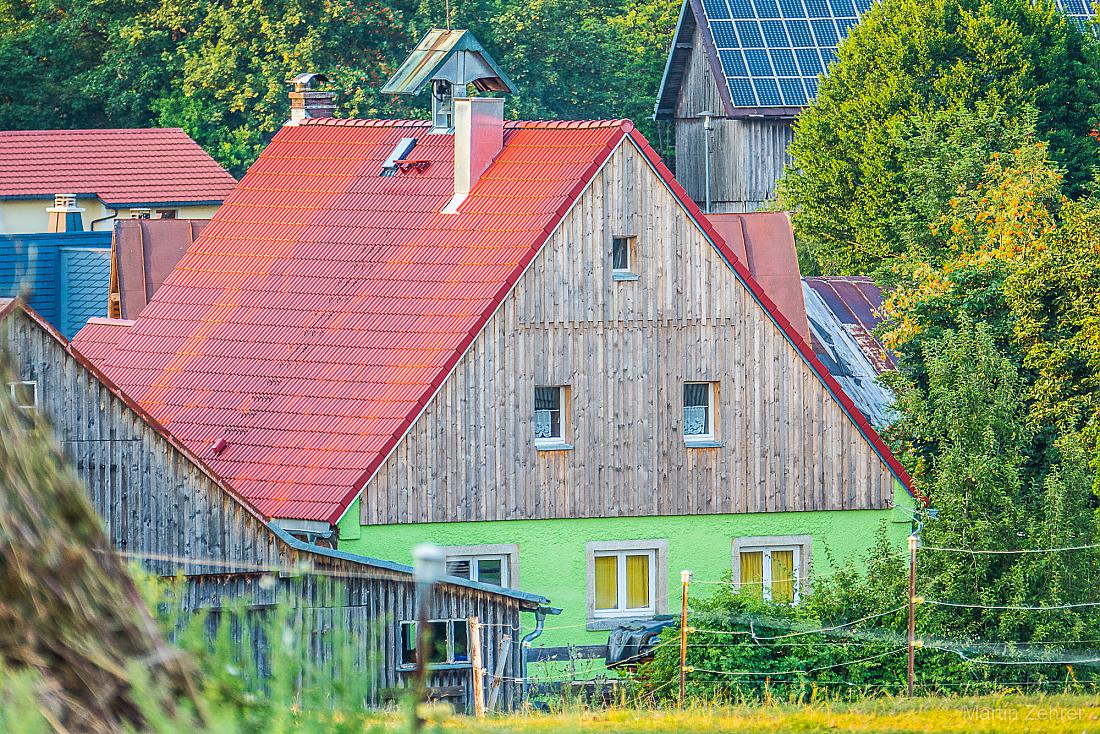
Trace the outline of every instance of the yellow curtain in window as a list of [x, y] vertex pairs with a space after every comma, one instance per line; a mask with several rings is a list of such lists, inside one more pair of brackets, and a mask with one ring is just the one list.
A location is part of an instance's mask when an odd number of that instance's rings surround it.
[[595, 561], [595, 609], [613, 609], [617, 607], [618, 601], [618, 591], [617, 558], [613, 556], [596, 556]]
[[643, 555], [627, 555], [626, 560], [627, 590], [627, 608], [634, 609], [647, 608], [650, 604], [650, 591], [649, 587], [650, 573], [649, 565], [650, 561], [649, 554]]
[[795, 578], [794, 561], [794, 552], [791, 550], [771, 551], [771, 568], [772, 586], [771, 593], [773, 602], [790, 603], [794, 601]]
[[763, 574], [763, 554], [760, 550], [750, 552], [741, 552], [740, 557], [740, 575], [741, 589], [757, 597], [762, 596]]

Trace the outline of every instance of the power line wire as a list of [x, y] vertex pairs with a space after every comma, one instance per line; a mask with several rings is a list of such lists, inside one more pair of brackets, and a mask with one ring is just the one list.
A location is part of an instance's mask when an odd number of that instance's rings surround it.
[[1085, 545], [1040, 549], [972, 549], [923, 545], [919, 550], [927, 551], [948, 552], [975, 555], [1009, 555], [1043, 553], [1052, 553], [1100, 548], [1100, 544], [1089, 544]]
[[844, 666], [854, 665], [879, 659], [905, 651], [906, 647], [898, 647], [883, 653], [854, 660], [841, 662], [826, 666], [822, 666], [804, 670], [796, 670], [765, 672], [747, 671], [722, 671], [692, 667], [688, 672], [700, 672], [719, 675], [736, 676], [751, 675], [766, 676], [789, 675], [805, 675]]
[[924, 599], [922, 603], [931, 605], [955, 608], [966, 608], [1003, 611], [1037, 611], [1060, 610], [1100, 606], [1100, 601], [1046, 606], [988, 605], [958, 603]]

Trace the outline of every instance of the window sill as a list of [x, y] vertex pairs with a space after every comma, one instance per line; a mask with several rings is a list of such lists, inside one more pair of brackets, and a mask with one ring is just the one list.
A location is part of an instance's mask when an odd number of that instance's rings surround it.
[[535, 443], [536, 450], [541, 451], [570, 451], [574, 450], [573, 445], [561, 441], [557, 442]]
[[631, 282], [640, 280], [640, 276], [638, 274], [629, 272], [613, 272], [612, 277], [613, 281], [624, 282]]
[[712, 439], [702, 439], [704, 438], [694, 439], [685, 437], [684, 443], [687, 448], [719, 448], [723, 447], [723, 443]]
[[649, 623], [655, 620], [659, 615], [653, 614], [645, 614], [641, 615], [626, 615], [619, 617], [607, 617], [589, 618], [586, 623], [586, 631], [609, 631], [629, 623]]

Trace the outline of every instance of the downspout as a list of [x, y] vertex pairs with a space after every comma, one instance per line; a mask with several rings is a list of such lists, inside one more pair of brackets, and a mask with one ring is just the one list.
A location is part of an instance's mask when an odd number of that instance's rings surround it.
[[536, 620], [535, 628], [521, 639], [520, 644], [521, 656], [522, 700], [526, 701], [529, 695], [528, 670], [527, 656], [531, 643], [543, 633], [546, 615], [558, 615], [562, 614], [562, 609], [558, 608], [538, 606], [534, 612]]
[[117, 209], [105, 206], [104, 208], [112, 212], [111, 214], [91, 221], [89, 225], [89, 231], [95, 231], [95, 225], [100, 222], [116, 219], [118, 215], [118, 211]]

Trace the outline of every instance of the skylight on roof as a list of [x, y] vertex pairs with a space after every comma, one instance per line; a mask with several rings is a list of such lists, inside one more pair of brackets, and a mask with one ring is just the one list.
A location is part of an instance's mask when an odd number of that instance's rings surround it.
[[382, 167], [380, 175], [386, 177], [397, 175], [398, 170], [397, 161], [405, 160], [416, 144], [416, 138], [407, 137], [400, 140], [387, 158]]

